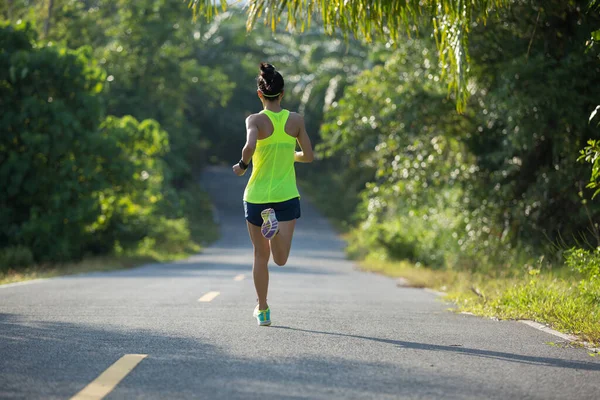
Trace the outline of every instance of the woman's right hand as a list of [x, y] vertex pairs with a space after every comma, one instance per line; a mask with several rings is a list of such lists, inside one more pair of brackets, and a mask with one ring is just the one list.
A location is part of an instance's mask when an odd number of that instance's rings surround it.
[[242, 176], [245, 174], [246, 170], [242, 169], [239, 165], [239, 162], [238, 164], [234, 164], [232, 167], [233, 172], [238, 176]]

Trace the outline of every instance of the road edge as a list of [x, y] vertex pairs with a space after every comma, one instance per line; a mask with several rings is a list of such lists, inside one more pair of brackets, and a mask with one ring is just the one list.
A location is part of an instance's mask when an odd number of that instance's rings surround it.
[[[560, 338], [570, 343], [582, 345], [585, 349], [593, 353], [600, 354], [600, 347], [596, 347], [591, 343], [582, 340], [574, 335], [563, 333], [551, 328], [548, 326], [533, 320], [520, 319], [515, 321], [522, 323], [540, 331], [547, 333]], [[442, 297], [448, 294], [445, 292], [437, 291], [429, 288], [423, 288], [423, 291]], [[483, 318], [482, 317], [470, 312], [464, 312], [464, 311], [459, 314], [475, 316]]]

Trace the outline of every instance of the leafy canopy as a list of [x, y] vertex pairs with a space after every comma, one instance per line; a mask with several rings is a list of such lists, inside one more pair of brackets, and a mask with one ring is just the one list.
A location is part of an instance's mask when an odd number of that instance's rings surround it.
[[[448, 79], [448, 90], [455, 93], [458, 111], [463, 109], [469, 94], [468, 87], [468, 39], [471, 28], [479, 22], [485, 22], [487, 17], [494, 9], [509, 4], [508, 0], [363, 0], [359, 1], [335, 0], [249, 0], [247, 28], [252, 29], [258, 19], [264, 17], [265, 24], [270, 24], [273, 30], [280, 24], [285, 23], [286, 29], [303, 31], [309, 25], [313, 16], [319, 16], [327, 33], [332, 34], [339, 28], [344, 35], [350, 34], [371, 41], [377, 38], [398, 42], [401, 34], [410, 31], [412, 26], [429, 25], [428, 19], [432, 22], [443, 75]], [[192, 0], [191, 5], [194, 10], [194, 16], [202, 16], [210, 20], [218, 11], [218, 2], [211, 0]], [[227, 0], [220, 0], [220, 6], [224, 11], [227, 6]]]

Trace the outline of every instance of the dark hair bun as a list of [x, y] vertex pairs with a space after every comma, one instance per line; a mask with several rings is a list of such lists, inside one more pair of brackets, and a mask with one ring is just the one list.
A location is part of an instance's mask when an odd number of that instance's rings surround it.
[[284, 80], [281, 74], [277, 71], [273, 65], [265, 62], [260, 62], [260, 74], [257, 78], [257, 85], [259, 90], [260, 90], [267, 100], [276, 100], [283, 90], [284, 88]]
[[261, 76], [266, 77], [270, 77], [274, 75], [275, 71], [275, 67], [271, 64], [265, 63], [266, 62], [261, 62], [260, 66]]

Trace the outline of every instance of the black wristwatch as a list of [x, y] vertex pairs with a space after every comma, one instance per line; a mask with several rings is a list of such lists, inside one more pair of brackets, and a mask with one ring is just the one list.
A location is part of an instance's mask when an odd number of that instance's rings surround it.
[[247, 170], [249, 166], [249, 164], [247, 164], [242, 160], [244, 159], [240, 159], [239, 164], [238, 162], [239, 167], [243, 170]]

